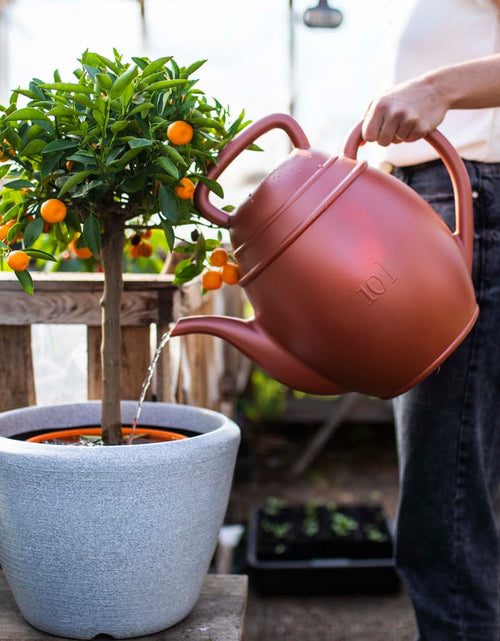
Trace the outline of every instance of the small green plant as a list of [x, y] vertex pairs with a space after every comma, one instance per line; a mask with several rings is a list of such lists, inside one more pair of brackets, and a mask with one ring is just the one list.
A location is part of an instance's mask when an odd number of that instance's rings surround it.
[[264, 511], [266, 515], [271, 516], [277, 516], [281, 511], [287, 505], [286, 501], [277, 497], [272, 496], [267, 498], [264, 507]]
[[278, 523], [269, 521], [268, 519], [263, 519], [261, 522], [261, 528], [266, 532], [273, 535], [276, 538], [281, 538], [285, 537], [287, 533], [291, 531], [291, 523], [287, 522]]
[[364, 527], [364, 532], [368, 540], [374, 542], [384, 542], [388, 540], [388, 537], [377, 527], [371, 524], [369, 524]]
[[320, 502], [314, 499], [313, 499], [305, 503], [304, 510], [304, 518], [302, 526], [302, 530], [306, 536], [313, 537], [317, 535], [320, 529], [319, 510], [321, 506]]
[[358, 529], [359, 525], [357, 521], [351, 517], [347, 515], [340, 512], [334, 512], [330, 518], [331, 529], [337, 536], [342, 537], [346, 536], [350, 533]]
[[305, 535], [309, 537], [313, 537], [317, 535], [320, 529], [320, 524], [318, 518], [314, 516], [306, 516], [303, 522], [302, 529]]

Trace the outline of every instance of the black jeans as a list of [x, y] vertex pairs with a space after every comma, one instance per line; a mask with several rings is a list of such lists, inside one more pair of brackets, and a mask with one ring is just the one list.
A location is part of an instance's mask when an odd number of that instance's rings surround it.
[[[467, 338], [440, 368], [418, 386], [394, 401], [399, 452], [401, 490], [396, 533], [396, 558], [398, 569], [408, 589], [414, 605], [421, 641], [499, 641], [500, 600], [499, 583], [499, 534], [497, 514], [500, 498], [500, 163], [489, 164], [465, 161], [473, 190], [475, 227], [473, 276], [480, 313], [477, 323]], [[394, 174], [420, 193], [454, 231], [454, 200], [449, 176], [443, 164], [438, 161], [395, 170]]]

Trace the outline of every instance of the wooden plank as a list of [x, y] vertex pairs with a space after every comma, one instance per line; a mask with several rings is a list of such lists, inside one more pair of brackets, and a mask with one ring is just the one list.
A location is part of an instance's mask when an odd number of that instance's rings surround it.
[[2, 359], [2, 365], [0, 369], [0, 411], [5, 411], [16, 408], [36, 404], [31, 345], [31, 326], [20, 326], [2, 325], [0, 329], [0, 352]]
[[[35, 292], [29, 297], [20, 287], [16, 279], [9, 272], [0, 272], [0, 324], [23, 325], [39, 323], [84, 324], [91, 326], [100, 326], [101, 314], [100, 300], [102, 295], [103, 281], [102, 274], [71, 274], [63, 273], [55, 275], [34, 272]], [[199, 307], [201, 296], [201, 287], [197, 281], [180, 289], [172, 285], [172, 275], [146, 274], [125, 274], [121, 316], [122, 325], [127, 326], [147, 325], [153, 323], [169, 323]]]
[[[145, 637], [138, 637], [136, 641], [208, 641], [242, 641], [244, 637], [244, 624], [248, 587], [248, 578], [242, 575], [221, 575], [214, 574], [206, 576], [198, 602], [189, 616], [178, 624], [164, 631]], [[45, 641], [54, 640], [53, 636], [39, 631], [31, 627], [21, 616], [2, 573], [0, 571], [0, 641]], [[61, 641], [65, 638], [58, 637]]]
[[[99, 326], [101, 321], [101, 309], [100, 304], [101, 292], [89, 292], [73, 290], [63, 291], [35, 292], [31, 297], [22, 292], [13, 292], [0, 290], [0, 324], [23, 325], [34, 323], [73, 324], [85, 324], [91, 326]], [[157, 293], [153, 291], [135, 292], [128, 291], [123, 293], [122, 300], [122, 325], [146, 325], [158, 321]]]
[[[41, 292], [54, 291], [64, 291], [69, 289], [68, 284], [72, 291], [102, 291], [104, 279], [102, 273], [49, 272], [30, 272], [35, 285], [35, 289]], [[173, 284], [173, 276], [169, 275], [140, 273], [141, 274], [124, 274], [124, 289], [131, 291], [136, 290], [157, 289], [167, 287], [171, 289], [177, 289]], [[0, 272], [0, 290], [16, 292], [20, 290], [19, 282], [12, 272]]]

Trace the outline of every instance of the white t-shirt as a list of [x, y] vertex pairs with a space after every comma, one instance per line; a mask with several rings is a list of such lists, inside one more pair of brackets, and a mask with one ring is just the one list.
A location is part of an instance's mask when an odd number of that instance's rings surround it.
[[[435, 68], [500, 52], [500, 9], [494, 0], [414, 0], [414, 5], [398, 43], [393, 73], [392, 84], [397, 84]], [[488, 162], [500, 162], [500, 107], [474, 110], [450, 110], [438, 128], [454, 146], [464, 159]], [[434, 149], [425, 141], [392, 145], [386, 149], [385, 159], [393, 165], [402, 166], [424, 162], [437, 158]]]

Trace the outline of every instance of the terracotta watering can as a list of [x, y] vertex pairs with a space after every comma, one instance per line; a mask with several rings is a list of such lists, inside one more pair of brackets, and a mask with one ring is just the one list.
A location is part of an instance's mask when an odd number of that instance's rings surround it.
[[251, 125], [226, 146], [208, 177], [216, 179], [237, 156], [262, 134], [277, 127], [286, 131], [294, 146], [293, 151], [230, 216], [209, 202], [208, 187], [198, 183], [194, 201], [201, 214], [216, 225], [229, 228], [231, 241], [245, 291], [254, 309], [254, 317], [248, 320], [219, 316], [196, 316], [181, 318], [174, 327], [172, 336], [194, 333], [210, 334], [227, 340], [276, 379], [294, 389], [317, 394], [338, 394], [354, 391], [389, 399], [413, 387], [438, 367], [469, 333], [479, 313], [470, 276], [473, 246], [472, 198], [469, 179], [462, 161], [450, 143], [436, 130], [426, 138], [443, 159], [453, 182], [456, 211], [456, 230], [452, 233], [426, 201], [395, 178], [356, 159], [358, 148], [362, 142], [361, 123], [354, 127], [346, 140], [342, 155], [332, 157], [311, 149], [306, 136], [293, 117], [274, 113]]

